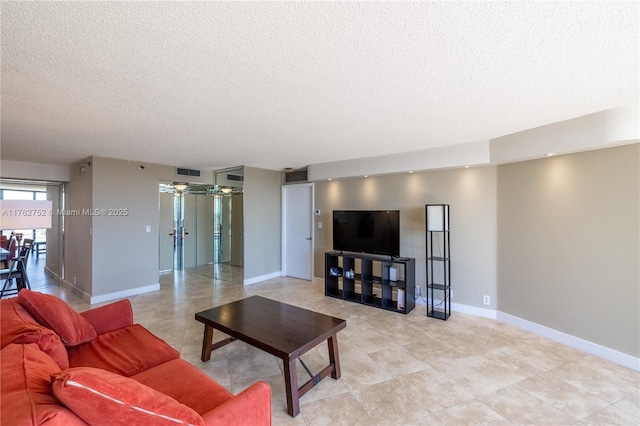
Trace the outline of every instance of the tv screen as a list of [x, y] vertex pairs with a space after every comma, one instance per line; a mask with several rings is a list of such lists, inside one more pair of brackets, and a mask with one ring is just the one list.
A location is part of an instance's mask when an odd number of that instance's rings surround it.
[[358, 252], [394, 256], [399, 256], [400, 252], [399, 211], [395, 210], [373, 211], [333, 210], [333, 249], [343, 251]]

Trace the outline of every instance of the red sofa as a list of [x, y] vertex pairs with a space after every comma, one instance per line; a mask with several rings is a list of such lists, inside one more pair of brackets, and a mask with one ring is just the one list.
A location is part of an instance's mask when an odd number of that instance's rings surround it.
[[0, 425], [84, 425], [91, 424], [126, 425], [167, 424], [220, 425], [243, 424], [255, 426], [271, 424], [271, 389], [265, 382], [258, 382], [235, 396], [205, 374], [179, 357], [179, 353], [139, 324], [133, 324], [132, 304], [124, 300], [78, 314], [57, 297], [22, 289], [16, 298], [0, 300], [1, 349], [0, 354], [1, 406]]

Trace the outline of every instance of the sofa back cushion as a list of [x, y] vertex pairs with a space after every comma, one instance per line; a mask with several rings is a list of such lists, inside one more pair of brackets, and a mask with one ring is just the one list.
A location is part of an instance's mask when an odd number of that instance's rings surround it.
[[6, 345], [0, 352], [0, 384], [1, 392], [0, 407], [0, 424], [7, 425], [39, 425], [45, 423], [49, 425], [86, 425], [83, 421], [59, 403], [53, 395], [50, 376], [60, 371], [59, 366], [35, 344], [14, 344]]
[[68, 348], [69, 363], [70, 367], [93, 367], [102, 369], [128, 377], [161, 364], [167, 361], [179, 358], [180, 354], [166, 343], [139, 324], [135, 324], [130, 326], [102, 334], [90, 342]]
[[55, 331], [60, 337], [65, 346], [74, 346], [95, 339], [97, 335], [95, 330], [88, 321], [65, 302], [59, 298], [55, 296], [33, 291], [26, 289], [22, 289], [18, 294], [18, 300], [37, 321], [42, 325]]
[[157, 426], [170, 425], [204, 425], [204, 421], [195, 411], [171, 398], [136, 381], [104, 370], [87, 367], [81, 367], [70, 369], [53, 375], [53, 392], [56, 398], [89, 424], [107, 424], [114, 426], [151, 425]]
[[0, 302], [0, 320], [1, 328], [0, 349], [11, 343], [25, 344], [30, 343], [35, 343], [43, 351], [53, 359], [61, 369], [65, 369], [69, 367], [67, 352], [59, 336], [53, 331], [38, 324], [34, 318], [27, 312], [23, 306], [18, 303], [16, 298], [2, 299]]

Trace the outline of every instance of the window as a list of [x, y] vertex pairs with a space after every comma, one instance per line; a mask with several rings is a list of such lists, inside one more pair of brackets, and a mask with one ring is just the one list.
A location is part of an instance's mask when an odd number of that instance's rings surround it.
[[[0, 199], [7, 200], [47, 200], [47, 193], [44, 191], [22, 190], [12, 190], [4, 189], [0, 191]], [[23, 229], [21, 230], [2, 230], [2, 235], [6, 235], [8, 236], [13, 232], [23, 234], [23, 238], [33, 239], [35, 241], [46, 241], [46, 229]]]

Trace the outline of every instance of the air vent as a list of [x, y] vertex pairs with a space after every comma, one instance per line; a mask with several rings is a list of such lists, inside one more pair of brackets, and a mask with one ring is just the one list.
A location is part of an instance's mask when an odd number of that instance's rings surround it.
[[200, 170], [196, 170], [183, 168], [177, 168], [176, 170], [176, 174], [182, 176], [195, 176], [199, 177], [201, 176], [201, 172]]
[[299, 169], [301, 170], [297, 170], [285, 173], [285, 182], [287, 183], [300, 182], [306, 182], [307, 180], [307, 170], [305, 169]]
[[243, 181], [243, 175], [229, 174], [227, 174], [225, 178], [229, 181]]

